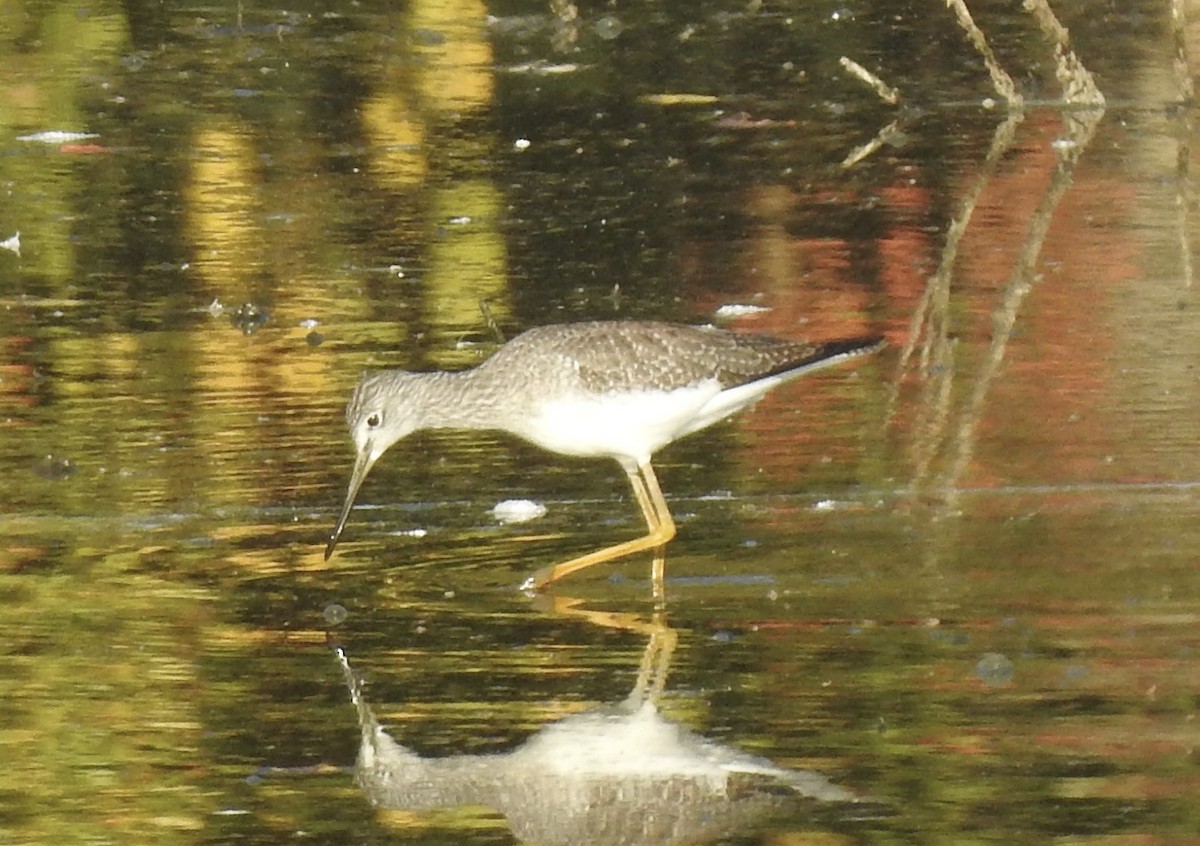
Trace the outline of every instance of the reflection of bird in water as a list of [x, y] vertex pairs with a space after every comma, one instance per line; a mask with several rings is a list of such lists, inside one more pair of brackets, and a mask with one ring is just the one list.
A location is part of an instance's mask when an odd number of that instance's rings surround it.
[[621, 703], [593, 708], [548, 725], [511, 753], [424, 758], [394, 741], [377, 723], [341, 647], [335, 648], [358, 713], [361, 733], [357, 780], [372, 803], [381, 808], [414, 810], [473, 805], [493, 808], [504, 815], [517, 838], [544, 844], [585, 844], [589, 846], [700, 843], [737, 832], [801, 802], [853, 802], [855, 796], [816, 773], [782, 768], [765, 759], [704, 738], [663, 716], [652, 701], [661, 688], [676, 633], [662, 624], [641, 623], [650, 634], [635, 690]]
[[[538, 572], [524, 586], [534, 590], [591, 565], [662, 546], [675, 535], [675, 525], [651, 464], [652, 455], [667, 444], [711, 425], [751, 405], [776, 386], [800, 376], [875, 351], [884, 343], [880, 337], [862, 337], [815, 344], [719, 330], [642, 321], [601, 321], [538, 327], [518, 336], [476, 368], [456, 373], [415, 373], [392, 369], [366, 375], [356, 388], [347, 407], [347, 419], [357, 454], [343, 507], [325, 551], [326, 560], [332, 555], [361, 485], [374, 464], [391, 446], [414, 432], [434, 428], [505, 431], [548, 450], [564, 455], [615, 458], [626, 472], [648, 527], [646, 536], [607, 547]], [[655, 593], [661, 595], [663, 561], [657, 555], [654, 568]]]

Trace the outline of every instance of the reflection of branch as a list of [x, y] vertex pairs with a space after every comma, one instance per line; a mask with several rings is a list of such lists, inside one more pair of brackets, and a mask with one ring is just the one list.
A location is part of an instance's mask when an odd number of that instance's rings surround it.
[[[843, 56], [840, 60], [841, 66], [852, 75], [872, 88], [878, 96], [890, 105], [897, 105], [900, 96], [897, 89], [887, 84], [880, 78], [850, 58]], [[898, 128], [900, 121], [894, 121], [885, 127], [870, 141], [856, 148], [848, 154], [841, 164], [842, 168], [850, 168], [871, 155], [886, 144], [891, 143], [902, 134]]]
[[1023, 118], [1023, 113], [1013, 112], [996, 129], [989, 151], [974, 186], [960, 204], [958, 214], [949, 226], [939, 265], [924, 293], [912, 318], [906, 343], [901, 353], [897, 369], [897, 376], [905, 369], [918, 341], [924, 339], [921, 358], [921, 376], [926, 379], [933, 345], [946, 342], [950, 285], [959, 242], [965, 233], [980, 195], [992, 176], [999, 161], [1010, 147], [1017, 128]]
[[1189, 214], [1193, 201], [1193, 191], [1190, 173], [1190, 140], [1192, 132], [1192, 123], [1190, 109], [1186, 109], [1181, 119], [1183, 123], [1176, 164], [1176, 211], [1182, 274], [1185, 287], [1191, 288], [1194, 274], [1192, 258], [1191, 237], [1191, 228], [1189, 224]]
[[946, 0], [947, 4], [956, 14], [958, 23], [983, 59], [997, 93], [1008, 102], [1010, 109], [1021, 109], [1024, 101], [1012, 79], [997, 61], [983, 33], [975, 23], [966, 5], [964, 0]]
[[1174, 44], [1174, 70], [1177, 84], [1179, 85], [1181, 97], [1185, 103], [1191, 103], [1194, 98], [1194, 85], [1191, 74], [1187, 45], [1185, 0], [1171, 0], [1171, 23], [1172, 37]]
[[1056, 76], [1063, 89], [1064, 102], [1075, 105], [1104, 106], [1105, 100], [1091, 74], [1069, 47], [1069, 31], [1059, 21], [1045, 0], [1023, 0], [1024, 9], [1032, 14], [1045, 35], [1053, 41], [1056, 64]]
[[901, 136], [902, 132], [898, 129], [899, 121], [894, 121], [885, 127], [870, 141], [852, 150], [841, 163], [842, 168], [849, 168], [871, 155], [886, 144]]
[[[1190, 173], [1190, 142], [1193, 124], [1190, 108], [1180, 109], [1180, 139], [1176, 164], [1176, 213], [1182, 270], [1185, 287], [1191, 288], [1194, 274], [1193, 270], [1189, 213], [1193, 200], [1193, 191]], [[1172, 0], [1172, 32], [1175, 49], [1174, 69], [1176, 81], [1182, 101], [1190, 106], [1194, 99], [1194, 88], [1187, 49], [1186, 32], [1185, 0]]]
[[[900, 356], [887, 410], [887, 420], [894, 419], [902, 379], [914, 355], [919, 355], [918, 373], [922, 386], [912, 454], [914, 471], [912, 493], [915, 498], [928, 490], [936, 457], [945, 450], [948, 458], [938, 486], [946, 504], [951, 505], [973, 454], [984, 404], [998, 373], [1024, 301], [1035, 282], [1034, 270], [1056, 209], [1071, 182], [1074, 169], [1103, 115], [1104, 98], [1089, 73], [1068, 46], [1069, 35], [1044, 0], [1023, 0], [1024, 7], [1053, 42], [1057, 73], [1066, 103], [1094, 107], [1084, 111], [1064, 113], [1065, 135], [1055, 146], [1060, 158], [1054, 176], [1034, 215], [1001, 303], [992, 314], [993, 332], [987, 356], [957, 414], [957, 426], [952, 425], [956, 349], [950, 315], [952, 276], [959, 243], [967, 228], [981, 192], [992, 177], [1002, 155], [1009, 149], [1022, 116], [1022, 99], [1008, 74], [1000, 67], [965, 5], [965, 0], [946, 0], [968, 37], [984, 59], [996, 90], [1009, 101], [1009, 117], [998, 127], [981, 174], [950, 225], [938, 269], [930, 279], [910, 323], [908, 337]], [[1190, 279], [1190, 251], [1185, 243], [1187, 270]], [[1181, 239], [1186, 239], [1186, 226], [1181, 223]]]
[[912, 317], [904, 346], [901, 350], [887, 407], [886, 419], [891, 420], [894, 416], [903, 375], [920, 344], [918, 373], [923, 389], [919, 403], [920, 418], [913, 427], [918, 439], [913, 447], [914, 463], [913, 493], [918, 492], [946, 435], [955, 371], [955, 348], [950, 321], [950, 295], [958, 246], [970, 223], [978, 198], [992, 177], [999, 162], [1010, 147], [1023, 115], [1021, 111], [1011, 111], [995, 131], [990, 149], [975, 183], [959, 205], [958, 213], [950, 224], [938, 268], [930, 279]]
[[1002, 303], [993, 313], [993, 336], [983, 368], [976, 378], [971, 394], [960, 416], [955, 438], [956, 451], [941, 482], [948, 503], [952, 502], [963, 474], [973, 455], [977, 431], [985, 401], [1002, 362], [1020, 310], [1035, 281], [1035, 265], [1058, 205], [1072, 181], [1073, 171], [1083, 151], [1089, 143], [1104, 113], [1098, 109], [1064, 114], [1067, 129], [1065, 143], [1056, 144], [1061, 159], [1046, 193], [1033, 216], [1029, 231], [1006, 289]]

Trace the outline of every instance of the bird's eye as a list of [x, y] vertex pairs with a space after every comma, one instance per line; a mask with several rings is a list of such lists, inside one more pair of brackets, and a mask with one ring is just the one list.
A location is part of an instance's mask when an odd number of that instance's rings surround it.
[[366, 423], [369, 428], [377, 428], [381, 423], [381, 415], [378, 413], [373, 413], [366, 418]]

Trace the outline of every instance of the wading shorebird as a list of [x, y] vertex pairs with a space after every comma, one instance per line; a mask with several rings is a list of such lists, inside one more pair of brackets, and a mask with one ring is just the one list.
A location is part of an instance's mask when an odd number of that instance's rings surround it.
[[536, 572], [521, 587], [533, 591], [578, 570], [651, 548], [656, 550], [653, 574], [655, 596], [662, 596], [663, 547], [677, 531], [650, 461], [654, 453], [665, 445], [715, 423], [752, 404], [771, 389], [793, 378], [877, 351], [885, 343], [879, 335], [811, 343], [713, 329], [644, 321], [606, 321], [542, 326], [519, 335], [478, 366], [465, 371], [418, 373], [388, 369], [365, 375], [352, 394], [345, 414], [357, 453], [345, 501], [325, 551], [326, 560], [332, 555], [362, 483], [375, 463], [391, 446], [417, 430], [443, 428], [506, 431], [551, 452], [572, 456], [613, 458], [624, 468], [648, 527], [644, 536], [603, 548]]

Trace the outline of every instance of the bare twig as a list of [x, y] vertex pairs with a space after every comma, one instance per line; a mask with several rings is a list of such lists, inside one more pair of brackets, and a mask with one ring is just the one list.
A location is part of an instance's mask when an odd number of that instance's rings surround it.
[[1106, 99], [1097, 86], [1093, 77], [1069, 46], [1069, 31], [1059, 21], [1046, 0], [1024, 0], [1023, 8], [1033, 16], [1044, 33], [1053, 41], [1056, 64], [1056, 76], [1062, 88], [1064, 101], [1072, 105], [1095, 106], [1103, 107]]
[[1190, 69], [1190, 64], [1187, 47], [1186, 28], [1187, 23], [1185, 7], [1187, 0], [1171, 0], [1171, 28], [1175, 51], [1174, 66], [1176, 81], [1179, 87], [1182, 100], [1186, 103], [1191, 103], [1194, 99], [1194, 85]]
[[966, 5], [965, 0], [946, 0], [948, 6], [956, 13], [957, 21], [973, 45], [983, 58], [994, 87], [999, 95], [1006, 100], [1011, 109], [1022, 109], [1023, 99], [1012, 79], [997, 61], [983, 33], [975, 23]]
[[492, 311], [490, 302], [486, 299], [481, 299], [478, 304], [486, 325], [488, 329], [492, 334], [496, 342], [501, 345], [505, 343], [506, 339], [503, 331], [500, 327]]
[[851, 74], [872, 88], [879, 97], [890, 105], [895, 105], [899, 102], [900, 96], [897, 89], [889, 85], [876, 75], [850, 58], [844, 56], [840, 58], [840, 65]]

